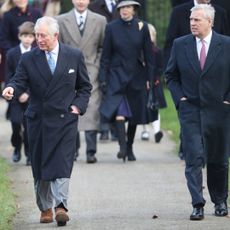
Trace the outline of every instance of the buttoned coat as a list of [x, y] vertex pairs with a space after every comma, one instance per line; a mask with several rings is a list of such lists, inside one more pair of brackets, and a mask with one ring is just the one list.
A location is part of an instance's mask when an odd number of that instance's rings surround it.
[[147, 105], [147, 95], [146, 82], [152, 80], [154, 76], [154, 64], [155, 62], [152, 50], [152, 45], [147, 24], [134, 17], [131, 21], [125, 21], [120, 18], [107, 24], [105, 34], [99, 77], [101, 82], [107, 84], [107, 91], [103, 98], [100, 110], [102, 116], [109, 120], [113, 120], [116, 115], [116, 112], [121, 102], [122, 98], [126, 97], [132, 113], [132, 116], [129, 121], [134, 124], [145, 124], [150, 122], [146, 105]]
[[79, 130], [98, 130], [99, 128], [100, 115], [99, 114], [99, 107], [101, 99], [101, 94], [99, 89], [98, 76], [100, 59], [101, 55], [104, 36], [104, 32], [106, 24], [106, 18], [87, 9], [87, 15], [85, 23], [83, 36], [82, 37], [78, 28], [77, 21], [75, 15], [74, 10], [72, 10], [65, 14], [61, 15], [57, 17], [60, 29], [60, 41], [73, 47], [77, 47], [83, 52], [85, 59], [86, 65], [91, 83], [93, 86], [92, 92], [87, 111], [79, 120]]
[[29, 105], [25, 113], [28, 123], [28, 132], [29, 146], [31, 155], [32, 169], [35, 180], [54, 180], [58, 178], [69, 178], [72, 170], [76, 148], [76, 139], [78, 116], [71, 112], [71, 105], [76, 105], [83, 115], [86, 110], [90, 94], [91, 86], [89, 80], [82, 53], [79, 50], [60, 44], [58, 58], [55, 71], [53, 75], [50, 70], [47, 61], [45, 52], [37, 48], [24, 54], [19, 63], [15, 76], [8, 85], [14, 88], [16, 93], [29, 87], [30, 91], [30, 98]]
[[[168, 86], [170, 90], [175, 104], [178, 109], [182, 130], [183, 146], [188, 164], [192, 164], [196, 163], [198, 159], [203, 159], [207, 158], [208, 163], [219, 164], [226, 164], [228, 161], [228, 156], [230, 152], [230, 105], [223, 103], [223, 101], [230, 101], [230, 49], [230, 38], [213, 32], [212, 37], [205, 64], [204, 69], [201, 70], [197, 52], [195, 36], [189, 35], [176, 39], [173, 46], [171, 56], [165, 73]], [[180, 101], [181, 97], [186, 97], [188, 101]], [[201, 133], [202, 141], [198, 138]]]

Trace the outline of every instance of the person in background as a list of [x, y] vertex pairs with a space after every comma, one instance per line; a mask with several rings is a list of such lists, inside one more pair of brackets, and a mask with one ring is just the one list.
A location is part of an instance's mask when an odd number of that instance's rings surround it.
[[[163, 87], [161, 81], [161, 77], [163, 73], [163, 57], [162, 50], [157, 47], [157, 35], [155, 27], [151, 24], [148, 24], [148, 26], [152, 43], [152, 50], [155, 57], [155, 71], [154, 75], [156, 80], [154, 81], [152, 85], [153, 89], [153, 93], [158, 107], [154, 112], [156, 117], [156, 120], [152, 122], [152, 127], [153, 125], [155, 143], [159, 143], [163, 137], [163, 133], [160, 129], [160, 118], [159, 109], [164, 108], [167, 106], [166, 101], [164, 96]], [[144, 140], [149, 140], [149, 132], [146, 125], [143, 125], [143, 130], [141, 134], [141, 139]]]
[[193, 211], [190, 216], [190, 220], [197, 221], [204, 219], [204, 207], [206, 202], [203, 193], [203, 186], [202, 169], [207, 163], [207, 184], [211, 200], [214, 204], [215, 215], [219, 217], [227, 216], [228, 212], [227, 202], [228, 194], [228, 172], [229, 164], [228, 160], [230, 149], [230, 67], [230, 37], [221, 35], [212, 30], [214, 21], [215, 11], [211, 5], [205, 4], [198, 4], [191, 9], [190, 22], [191, 34], [179, 38], [174, 41], [170, 58], [165, 73], [166, 81], [172, 96], [175, 106], [178, 111], [181, 128], [183, 150], [185, 155], [185, 173], [187, 184], [192, 200]]
[[[99, 78], [102, 91], [104, 95], [100, 108], [100, 111], [103, 117], [108, 121], [115, 121], [116, 123], [119, 146], [120, 148], [117, 157], [124, 160], [135, 161], [136, 158], [133, 152], [133, 145], [137, 124], [146, 124], [150, 122], [147, 110], [147, 91], [149, 88], [149, 81], [153, 79], [154, 60], [151, 41], [147, 23], [144, 22], [135, 17], [135, 13], [140, 5], [137, 1], [127, 1], [125, 0], [120, 2], [117, 6], [120, 16], [121, 17], [107, 24], [106, 28], [100, 67]], [[128, 123], [128, 128], [126, 134], [125, 125], [126, 120]]]
[[176, 6], [187, 2], [191, 0], [171, 0], [171, 4], [173, 8], [174, 7]]
[[[14, 148], [14, 150], [12, 158], [14, 162], [20, 161], [21, 157], [21, 148], [24, 143], [24, 150], [26, 158], [26, 165], [31, 165], [31, 161], [28, 142], [27, 131], [27, 127], [26, 120], [24, 114], [28, 105], [29, 95], [28, 90], [20, 92], [18, 97], [9, 102], [9, 113], [8, 115], [11, 122], [12, 132], [11, 143]], [[20, 58], [23, 53], [30, 51], [32, 47], [32, 43], [33, 43], [35, 39], [34, 26], [34, 22], [25, 22], [19, 26], [19, 33], [18, 37], [21, 42], [19, 45], [9, 50], [6, 57], [6, 84], [12, 79], [16, 71], [17, 66]]]
[[85, 113], [90, 96], [91, 86], [85, 64], [83, 55], [80, 50], [65, 45], [58, 42], [59, 31], [59, 27], [57, 22], [54, 18], [45, 16], [37, 20], [35, 27], [35, 34], [38, 47], [22, 55], [15, 75], [3, 91], [2, 95], [8, 100], [10, 100], [26, 89], [30, 89], [30, 97], [29, 104], [25, 113], [27, 119], [29, 148], [30, 149], [32, 169], [37, 206], [41, 212], [40, 223], [49, 223], [53, 222], [53, 207], [55, 211], [55, 219], [58, 226], [64, 226], [69, 220], [67, 203], [68, 199], [69, 183], [74, 161], [74, 157], [76, 150], [76, 133], [78, 116]]
[[[106, 17], [108, 23], [115, 19], [117, 19], [119, 16], [119, 12], [118, 12], [116, 7], [117, 5], [117, 1], [113, 0], [95, 0], [89, 4], [89, 9], [96, 13], [97, 13], [105, 17]], [[111, 134], [111, 139], [112, 141], [116, 141], [117, 140], [116, 127], [114, 123], [107, 123], [106, 124], [105, 119], [102, 118], [100, 124], [100, 135], [99, 139], [102, 141], [106, 141], [109, 140], [109, 130]]]
[[[89, 0], [72, 0], [74, 7], [71, 11], [65, 14], [58, 16], [57, 18], [60, 28], [60, 41], [73, 47], [78, 47], [83, 53], [86, 61], [86, 65], [89, 75], [90, 81], [93, 86], [93, 88], [87, 111], [83, 116], [79, 118], [79, 131], [84, 131], [85, 135], [86, 145], [86, 163], [96, 163], [97, 159], [95, 155], [97, 151], [97, 131], [99, 130], [100, 116], [99, 111], [99, 107], [101, 100], [101, 93], [99, 87], [98, 74], [103, 42], [104, 38], [104, 32], [106, 24], [106, 18], [89, 10], [88, 8]], [[80, 147], [80, 143], [77, 146], [77, 152]]]

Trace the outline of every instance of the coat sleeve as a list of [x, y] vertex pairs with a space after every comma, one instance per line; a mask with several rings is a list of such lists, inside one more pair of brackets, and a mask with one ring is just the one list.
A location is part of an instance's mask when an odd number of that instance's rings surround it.
[[91, 86], [84, 59], [82, 52], [80, 55], [78, 59], [77, 78], [75, 87], [76, 91], [76, 96], [72, 103], [74, 105], [80, 110], [80, 115], [83, 115], [86, 111], [87, 105], [88, 107], [89, 98], [91, 94], [92, 84]]
[[182, 89], [181, 85], [180, 72], [178, 68], [178, 66], [176, 54], [176, 50], [181, 48], [177, 47], [176, 41], [174, 41], [171, 53], [168, 64], [166, 68], [165, 74], [166, 80], [167, 85], [171, 93], [176, 108], [178, 108], [179, 104], [181, 98], [185, 96]]

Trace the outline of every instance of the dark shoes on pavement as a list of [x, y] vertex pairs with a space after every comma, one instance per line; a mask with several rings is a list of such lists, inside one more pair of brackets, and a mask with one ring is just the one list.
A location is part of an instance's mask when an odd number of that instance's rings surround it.
[[97, 158], [93, 155], [94, 156], [87, 156], [87, 158], [86, 162], [90, 164], [96, 163], [97, 162]]
[[204, 219], [204, 208], [202, 207], [194, 207], [193, 210], [192, 214], [190, 216], [190, 220], [193, 220], [198, 221]]
[[107, 131], [101, 131], [101, 134], [99, 138], [101, 141], [105, 141], [109, 140], [109, 132]]
[[16, 149], [15, 149], [13, 153], [13, 154], [12, 158], [13, 162], [19, 162], [21, 158], [21, 154], [20, 150]]
[[228, 208], [226, 202], [221, 202], [223, 203], [217, 204], [215, 206], [215, 216], [223, 217], [224, 216], [228, 215]]
[[53, 222], [53, 212], [51, 208], [50, 208], [46, 210], [41, 212], [40, 223], [49, 223]]
[[163, 136], [163, 132], [161, 131], [160, 131], [156, 133], [155, 136], [155, 141], [156, 143], [160, 143], [161, 140]]

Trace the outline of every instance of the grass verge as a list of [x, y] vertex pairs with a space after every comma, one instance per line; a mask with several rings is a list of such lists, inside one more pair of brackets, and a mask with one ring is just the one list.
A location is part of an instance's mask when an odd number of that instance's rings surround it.
[[9, 230], [13, 229], [12, 228], [12, 219], [16, 212], [15, 198], [12, 192], [11, 188], [11, 184], [9, 178], [7, 177], [7, 173], [9, 169], [9, 167], [6, 162], [5, 160], [0, 158], [0, 202], [1, 206], [0, 225], [0, 229]]

